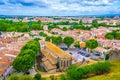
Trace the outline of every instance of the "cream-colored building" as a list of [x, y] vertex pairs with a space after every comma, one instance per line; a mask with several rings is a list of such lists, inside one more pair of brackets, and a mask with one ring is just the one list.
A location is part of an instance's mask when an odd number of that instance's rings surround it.
[[47, 25], [43, 25], [45, 26], [43, 27], [46, 32], [48, 30], [48, 26]]
[[40, 41], [38, 42], [40, 42], [41, 52], [43, 57], [42, 58], [42, 62], [43, 60], [44, 68], [47, 70], [45, 71], [52, 72], [61, 71], [65, 71], [70, 65], [71, 67], [72, 61], [72, 56], [68, 53], [64, 51], [55, 45], [50, 42]]

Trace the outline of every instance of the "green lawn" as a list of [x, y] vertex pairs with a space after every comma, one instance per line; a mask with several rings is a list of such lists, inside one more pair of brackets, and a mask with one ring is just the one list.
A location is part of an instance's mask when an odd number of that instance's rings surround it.
[[102, 75], [95, 76], [84, 80], [120, 80], [120, 60], [115, 60], [117, 61], [113, 61], [109, 62], [111, 63], [111, 68], [110, 73]]

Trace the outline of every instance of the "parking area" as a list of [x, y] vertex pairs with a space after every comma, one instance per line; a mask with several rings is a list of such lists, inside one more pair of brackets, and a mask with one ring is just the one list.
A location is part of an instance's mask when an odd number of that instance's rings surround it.
[[86, 50], [79, 48], [74, 48], [76, 49], [67, 50], [67, 52], [69, 52], [76, 61], [75, 62], [73, 60], [73, 64], [76, 62], [78, 62], [89, 61], [91, 58], [90, 52], [89, 54]]
[[91, 59], [94, 59], [105, 58], [105, 54], [97, 52], [94, 51], [91, 56]]
[[72, 64], [73, 62], [73, 64], [78, 62], [82, 62], [85, 61], [86, 62], [93, 59], [105, 58], [105, 56], [106, 55], [102, 54], [96, 52], [90, 53], [85, 50], [85, 49], [80, 48], [76, 48], [74, 49], [70, 49], [66, 51], [69, 52], [75, 60], [76, 61], [73, 60]]

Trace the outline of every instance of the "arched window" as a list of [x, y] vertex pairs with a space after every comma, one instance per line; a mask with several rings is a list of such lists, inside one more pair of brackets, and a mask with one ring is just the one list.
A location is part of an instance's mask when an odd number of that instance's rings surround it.
[[69, 65], [69, 60], [67, 60], [67, 68]]
[[64, 67], [66, 67], [66, 61], [64, 59]]

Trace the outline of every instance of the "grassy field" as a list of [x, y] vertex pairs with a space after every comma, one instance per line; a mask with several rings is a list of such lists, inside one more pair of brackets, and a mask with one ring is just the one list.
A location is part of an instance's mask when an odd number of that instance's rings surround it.
[[111, 68], [110, 73], [102, 75], [95, 76], [84, 80], [120, 80], [120, 60], [115, 60], [117, 61], [113, 61], [109, 62], [111, 63]]

